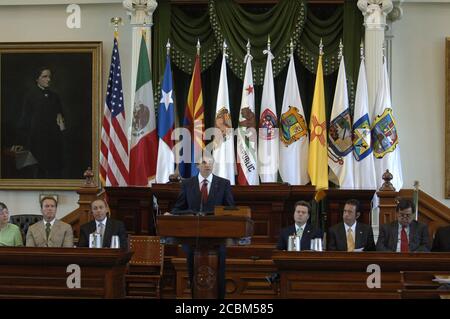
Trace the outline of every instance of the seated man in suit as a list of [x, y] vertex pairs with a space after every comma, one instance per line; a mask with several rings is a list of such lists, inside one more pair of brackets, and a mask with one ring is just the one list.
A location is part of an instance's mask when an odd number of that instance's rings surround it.
[[123, 222], [106, 217], [109, 212], [109, 208], [106, 202], [102, 199], [96, 199], [91, 204], [91, 210], [94, 218], [95, 219], [85, 224], [80, 226], [80, 235], [78, 247], [89, 247], [89, 235], [96, 232], [101, 234], [102, 243], [102, 247], [107, 248], [111, 247], [111, 242], [112, 236], [118, 236], [119, 240], [120, 248], [124, 249], [128, 249], [128, 244], [127, 240], [128, 236]]
[[[201, 159], [201, 163], [197, 164], [200, 173], [196, 176], [183, 180], [181, 190], [173, 209], [172, 214], [185, 210], [191, 210], [195, 212], [213, 212], [215, 206], [234, 206], [235, 204], [231, 190], [230, 181], [212, 174], [214, 159], [209, 155], [204, 154]], [[219, 254], [219, 266], [220, 270], [218, 276], [219, 287], [218, 288], [218, 295], [221, 300], [225, 297], [225, 246], [221, 244]], [[191, 287], [194, 287], [194, 252], [189, 245], [182, 245], [187, 257], [188, 268]]]
[[414, 203], [409, 199], [400, 199], [396, 208], [396, 212], [397, 220], [388, 224], [381, 225], [376, 248], [380, 251], [409, 252], [420, 251], [429, 251], [429, 238], [427, 225], [414, 220]]
[[440, 227], [437, 231], [434, 238], [432, 247], [432, 251], [435, 252], [450, 252], [450, 226], [445, 226], [447, 227]]
[[318, 238], [322, 237], [321, 231], [313, 227], [308, 221], [310, 217], [311, 208], [310, 204], [305, 201], [297, 201], [294, 206], [295, 210], [293, 215], [295, 223], [283, 229], [282, 228], [277, 246], [277, 250], [287, 250], [288, 246], [288, 238], [292, 235], [296, 235], [300, 237], [300, 250], [310, 250], [311, 239]]
[[328, 243], [327, 250], [332, 251], [346, 251], [351, 252], [355, 250], [355, 249], [367, 251], [375, 251], [375, 245], [373, 231], [371, 226], [357, 221], [361, 214], [359, 201], [355, 199], [350, 199], [345, 204], [343, 212], [343, 222], [337, 224], [329, 228], [328, 235]]
[[43, 220], [36, 223], [30, 226], [27, 232], [26, 239], [26, 247], [73, 247], [73, 231], [70, 225], [57, 219], [56, 220], [57, 201], [52, 197], [45, 197], [41, 200], [40, 204], [43, 217]]

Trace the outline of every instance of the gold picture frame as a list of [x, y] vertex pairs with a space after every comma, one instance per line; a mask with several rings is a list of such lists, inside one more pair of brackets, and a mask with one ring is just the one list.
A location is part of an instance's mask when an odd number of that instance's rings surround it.
[[93, 169], [95, 186], [99, 185], [99, 150], [100, 112], [102, 105], [102, 42], [24, 42], [20, 43], [0, 43], [0, 144], [1, 148], [0, 165], [0, 189], [49, 189], [72, 190], [84, 185], [84, 172], [89, 166]]
[[450, 198], [450, 37], [446, 37], [445, 56], [445, 75], [446, 77], [445, 82], [446, 96], [445, 100], [446, 102], [445, 109], [445, 198]]

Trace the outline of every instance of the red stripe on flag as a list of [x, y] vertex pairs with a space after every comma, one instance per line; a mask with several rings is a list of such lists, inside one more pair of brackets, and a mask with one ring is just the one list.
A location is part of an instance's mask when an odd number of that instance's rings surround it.
[[[127, 186], [129, 181], [127, 164], [128, 150], [128, 143], [124, 131], [119, 122], [115, 117], [110, 125], [110, 114], [108, 110], [105, 110], [105, 114], [102, 121], [103, 131], [101, 143], [100, 174], [101, 179], [108, 185], [115, 186], [119, 186], [119, 180], [124, 180]], [[125, 153], [123, 159], [117, 150], [115, 143], [120, 143]], [[110, 137], [114, 135], [118, 136], [114, 140]], [[123, 176], [114, 176], [119, 173]]]
[[114, 141], [111, 140], [109, 150], [114, 162], [114, 163], [121, 174], [128, 183], [127, 172], [127, 168], [124, 162], [116, 148]]
[[241, 167], [242, 163], [238, 163], [237, 167], [238, 175], [238, 184], [241, 185], [249, 185], [245, 175]]
[[112, 126], [114, 130], [122, 145], [123, 149], [127, 152], [128, 152], [128, 142], [127, 137], [126, 137], [124, 132], [121, 128], [119, 121], [118, 122], [117, 118], [114, 118], [112, 122]]
[[149, 181], [156, 175], [157, 155], [158, 142], [156, 129], [148, 134], [142, 137], [136, 145], [131, 149], [130, 154], [130, 185], [143, 186], [147, 186]]

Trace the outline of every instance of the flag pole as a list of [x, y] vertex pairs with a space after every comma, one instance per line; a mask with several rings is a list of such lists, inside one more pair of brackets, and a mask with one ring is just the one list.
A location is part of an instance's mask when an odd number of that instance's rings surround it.
[[415, 180], [417, 181], [414, 181], [413, 201], [413, 202], [415, 206], [415, 220], [418, 221], [418, 215], [419, 195], [419, 181]]

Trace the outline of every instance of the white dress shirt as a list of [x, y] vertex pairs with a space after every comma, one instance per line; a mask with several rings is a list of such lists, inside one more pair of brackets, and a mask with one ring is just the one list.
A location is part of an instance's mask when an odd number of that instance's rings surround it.
[[[207, 186], [207, 190], [209, 196], [212, 181], [213, 175], [214, 174], [210, 174], [206, 179], [208, 181]], [[200, 174], [198, 174], [198, 177], [200, 190], [201, 192], [202, 185], [205, 178]]]
[[[53, 219], [53, 220], [49, 222], [51, 226], [50, 227], [50, 228], [53, 227], [54, 224], [56, 220], [56, 218]], [[45, 227], [48, 222], [44, 220], [43, 219], [44, 225]]]

